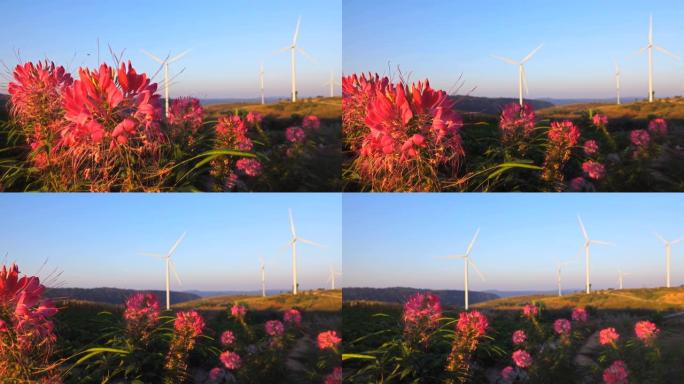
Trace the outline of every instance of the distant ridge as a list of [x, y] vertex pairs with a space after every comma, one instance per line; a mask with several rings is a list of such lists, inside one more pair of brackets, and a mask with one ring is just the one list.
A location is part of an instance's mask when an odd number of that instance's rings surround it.
[[[439, 296], [443, 305], [452, 306], [464, 306], [464, 291], [458, 290], [439, 290], [421, 289], [405, 287], [373, 288], [368, 288], [352, 287], [352, 288], [342, 288], [343, 301], [353, 301], [358, 300], [377, 301], [391, 303], [403, 303], [407, 298], [416, 293], [421, 292], [430, 292]], [[469, 302], [472, 304], [497, 299], [500, 297], [492, 293], [473, 291], [469, 291]]]
[[[503, 109], [505, 105], [512, 103], [517, 103], [520, 101], [515, 98], [495, 98], [481, 97], [462, 95], [449, 96], [456, 102], [454, 109], [460, 112], [475, 113], [480, 113], [492, 115], [499, 115]], [[524, 101], [531, 105], [536, 110], [551, 107], [555, 105], [549, 101], [529, 99]]]
[[[65, 299], [80, 300], [119, 305], [125, 303], [126, 298], [135, 293], [139, 292], [154, 293], [157, 297], [160, 303], [165, 303], [166, 295], [164, 291], [146, 290], [137, 290], [102, 287], [103, 288], [47, 288], [44, 295], [45, 297], [53, 299]], [[171, 291], [170, 300], [172, 304], [180, 303], [201, 298], [199, 295], [185, 292], [177, 292]]]

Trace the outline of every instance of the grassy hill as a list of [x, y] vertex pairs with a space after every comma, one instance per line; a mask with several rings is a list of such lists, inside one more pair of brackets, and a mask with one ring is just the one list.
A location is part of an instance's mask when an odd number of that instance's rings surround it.
[[298, 295], [284, 294], [264, 297], [258, 296], [224, 296], [203, 298], [185, 302], [172, 306], [176, 310], [183, 310], [193, 308], [201, 311], [224, 310], [229, 306], [237, 302], [243, 305], [247, 305], [252, 311], [281, 311], [292, 308], [298, 308], [304, 311], [336, 312], [340, 311], [342, 303], [342, 290], [336, 290], [305, 291]]
[[652, 117], [661, 117], [670, 120], [684, 120], [684, 98], [680, 97], [675, 97], [671, 98], [661, 99], [651, 103], [644, 101], [640, 101], [618, 105], [614, 104], [592, 103], [584, 103], [549, 107], [538, 110], [538, 115], [543, 118], [566, 119], [574, 119], [581, 118], [588, 110], [598, 111], [607, 115], [609, 119], [627, 119], [646, 120]]
[[597, 309], [616, 310], [640, 310], [664, 312], [677, 311], [684, 311], [684, 288], [646, 288], [642, 289], [604, 290], [596, 291], [589, 295], [582, 293], [567, 295], [561, 297], [541, 295], [510, 297], [485, 302], [474, 305], [474, 307], [482, 309], [507, 310], [521, 309], [523, 305], [534, 301], [542, 303], [549, 309], [556, 310], [572, 308], [579, 306], [590, 306]]
[[222, 113], [230, 111], [241, 110], [259, 112], [265, 116], [274, 119], [289, 119], [294, 115], [302, 117], [308, 115], [315, 115], [324, 120], [340, 119], [342, 110], [340, 97], [332, 98], [307, 98], [294, 103], [287, 101], [269, 104], [254, 104], [244, 103], [222, 104], [209, 105], [204, 107], [208, 119], [214, 119]]
[[[380, 288], [343, 288], [343, 297], [345, 302], [352, 301], [361, 301], [381, 303], [388, 303], [401, 304], [409, 297], [419, 292], [429, 292], [433, 293], [439, 297], [443, 305], [464, 307], [464, 292], [460, 290], [430, 290], [402, 287]], [[498, 298], [495, 294], [483, 292], [469, 291], [469, 303], [475, 303]]]

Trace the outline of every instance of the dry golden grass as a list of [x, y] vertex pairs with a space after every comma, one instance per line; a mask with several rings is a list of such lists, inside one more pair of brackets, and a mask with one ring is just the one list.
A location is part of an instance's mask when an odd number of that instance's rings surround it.
[[543, 303], [549, 309], [560, 309], [573, 308], [579, 306], [591, 306], [598, 309], [625, 310], [679, 311], [684, 311], [684, 288], [655, 288], [649, 289], [600, 290], [588, 295], [581, 293], [566, 295], [561, 297], [540, 295], [512, 297], [499, 299], [476, 304], [475, 308], [508, 310], [519, 309], [524, 305], [533, 301]]
[[575, 119], [580, 117], [588, 111], [591, 110], [607, 115], [609, 119], [632, 119], [645, 120], [652, 116], [661, 117], [667, 119], [673, 119], [684, 120], [684, 98], [680, 97], [676, 97], [657, 100], [653, 103], [642, 101], [627, 103], [621, 105], [597, 103], [585, 103], [551, 107], [542, 109], [537, 112], [539, 116], [543, 118], [566, 119]]
[[342, 291], [338, 289], [336, 290], [306, 291], [297, 295], [287, 294], [282, 294], [264, 297], [258, 296], [224, 296], [203, 298], [174, 305], [171, 308], [176, 310], [195, 309], [202, 311], [223, 310], [234, 303], [239, 303], [243, 305], [247, 305], [251, 311], [283, 311], [292, 308], [297, 308], [303, 311], [332, 312], [340, 312], [342, 303]]
[[294, 115], [304, 116], [309, 115], [315, 115], [322, 119], [341, 119], [341, 97], [335, 97], [333, 98], [311, 98], [303, 99], [295, 103], [287, 101], [282, 101], [265, 105], [244, 103], [224, 104], [209, 105], [204, 108], [205, 112], [209, 119], [215, 118], [222, 113], [231, 112], [237, 110], [260, 112], [265, 116], [277, 119], [286, 119]]

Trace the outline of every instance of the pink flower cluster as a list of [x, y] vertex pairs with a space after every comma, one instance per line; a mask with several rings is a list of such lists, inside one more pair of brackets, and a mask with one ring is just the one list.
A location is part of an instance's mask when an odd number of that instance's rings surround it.
[[524, 343], [525, 342], [527, 338], [526, 333], [522, 330], [517, 330], [513, 333], [512, 338], [512, 340], [515, 345], [519, 345]]
[[571, 324], [569, 320], [565, 319], [556, 319], [553, 326], [555, 332], [560, 335], [567, 335], [570, 333], [571, 329]]
[[549, 140], [555, 145], [566, 147], [571, 147], [577, 144], [580, 134], [579, 128], [571, 121], [565, 120], [561, 122], [553, 121], [548, 132]]
[[523, 103], [523, 107], [518, 103], [513, 102], [506, 105], [501, 114], [499, 124], [503, 134], [504, 141], [519, 135], [524, 137], [530, 135], [534, 129], [536, 116], [531, 105], [527, 103]]
[[420, 338], [424, 338], [429, 331], [435, 328], [439, 325], [439, 320], [442, 316], [442, 309], [439, 297], [431, 293], [416, 293], [405, 302], [402, 316], [405, 326], [404, 330], [406, 334], [415, 336], [416, 332]]
[[548, 146], [543, 166], [542, 175], [543, 180], [556, 183], [559, 187], [564, 180], [563, 168], [565, 164], [570, 158], [573, 148], [578, 142], [580, 135], [579, 128], [568, 120], [560, 122], [552, 122], [548, 134]]
[[620, 336], [616, 329], [612, 327], [602, 329], [599, 333], [599, 343], [602, 345], [615, 344], [618, 340]]
[[236, 168], [246, 175], [252, 177], [259, 176], [262, 172], [262, 165], [260, 161], [256, 159], [252, 158], [241, 158], [236, 161]]
[[642, 129], [638, 129], [630, 132], [630, 140], [633, 145], [637, 147], [647, 147], [650, 142], [650, 136], [648, 131]]
[[285, 324], [289, 325], [293, 325], [298, 327], [301, 325], [301, 321], [302, 319], [301, 314], [298, 310], [294, 309], [290, 309], [284, 312], [284, 320]]
[[609, 367], [604, 370], [603, 375], [603, 379], [606, 384], [628, 384], [628, 373], [626, 364], [621, 360], [615, 360]]
[[247, 122], [250, 123], [256, 124], [260, 123], [263, 119], [263, 113], [251, 111], [247, 113], [246, 118]]
[[634, 330], [637, 337], [639, 339], [647, 345], [652, 343], [656, 337], [659, 332], [659, 330], [656, 325], [652, 322], [645, 320], [643, 321], [638, 321], [635, 325]]
[[648, 131], [652, 134], [658, 136], [666, 136], [668, 131], [667, 122], [662, 118], [656, 118], [652, 120], [651, 120], [648, 125]]
[[606, 115], [597, 113], [598, 114], [594, 114], [592, 120], [594, 125], [598, 127], [603, 127], [607, 126], [608, 122], [608, 118]]
[[321, 126], [320, 119], [316, 116], [314, 115], [304, 116], [302, 123], [302, 127], [306, 130], [314, 131], [318, 131], [320, 128], [320, 124]]
[[147, 331], [157, 324], [161, 310], [156, 296], [151, 293], [137, 293], [130, 296], [126, 301], [123, 316], [126, 322], [128, 331], [133, 338], [143, 339], [147, 335]]
[[515, 377], [515, 369], [511, 366], [506, 366], [501, 370], [500, 374], [502, 379], [506, 382], [511, 382]]
[[227, 330], [222, 333], [220, 340], [222, 345], [225, 346], [229, 346], [233, 344], [235, 342], [236, 338], [233, 332], [229, 330]]
[[174, 322], [174, 328], [176, 332], [185, 333], [189, 334], [191, 338], [195, 338], [201, 334], [204, 328], [205, 324], [204, 320], [201, 315], [194, 310], [183, 312], [179, 312], [176, 314], [176, 318]]
[[235, 352], [229, 351], [225, 351], [220, 354], [219, 358], [221, 362], [222, 362], [226, 369], [231, 370], [235, 370], [239, 369], [242, 365], [242, 361], [240, 355]]
[[531, 366], [533, 362], [531, 355], [527, 352], [523, 350], [517, 350], [512, 353], [512, 358], [516, 365], [521, 368], [525, 369]]
[[464, 335], [469, 335], [469, 337], [477, 338], [486, 334], [489, 325], [487, 317], [479, 311], [474, 310], [470, 312], [461, 312], [456, 327], [459, 332]]
[[317, 340], [318, 348], [321, 350], [329, 349], [336, 350], [338, 345], [343, 340], [337, 335], [336, 331], [326, 331], [322, 332], [317, 336]]
[[365, 73], [360, 76], [354, 74], [342, 78], [342, 90], [343, 94], [342, 103], [342, 127], [343, 133], [348, 144], [352, 150], [357, 151], [361, 146], [365, 136], [371, 131], [365, 123], [365, 119], [368, 105], [375, 96], [378, 89], [385, 89], [389, 84], [389, 79], [386, 77], [380, 78], [378, 74], [368, 74], [367, 78]]
[[232, 317], [233, 317], [239, 320], [244, 320], [244, 316], [245, 317], [247, 312], [247, 308], [245, 306], [237, 304], [234, 304], [231, 308], [230, 312]]
[[584, 149], [585, 154], [589, 156], [593, 155], [597, 153], [599, 149], [598, 143], [594, 140], [586, 140], [583, 147]]
[[527, 317], [532, 318], [536, 317], [538, 314], [538, 309], [536, 305], [532, 304], [526, 304], [523, 308], [523, 315]]
[[586, 309], [582, 307], [578, 307], [574, 309], [573, 310], [571, 316], [572, 320], [578, 322], [586, 322], [588, 319], [588, 315]]
[[284, 333], [284, 327], [282, 322], [278, 320], [270, 320], [265, 323], [265, 330], [268, 335], [272, 337], [281, 337]]
[[210, 369], [208, 376], [211, 383], [217, 383], [221, 382], [224, 378], [225, 377], [225, 373], [222, 368], [217, 367]]
[[291, 143], [302, 143], [306, 138], [306, 134], [305, 132], [302, 128], [294, 126], [292, 127], [288, 127], [285, 132], [286, 140]]
[[335, 367], [332, 372], [333, 373], [328, 374], [324, 380], [324, 384], [342, 384], [343, 380], [343, 371], [341, 367]]
[[168, 122], [173, 125], [179, 125], [183, 130], [188, 130], [192, 133], [196, 133], [203, 123], [203, 110], [198, 99], [189, 97], [174, 99], [169, 109]]
[[591, 160], [586, 160], [582, 165], [582, 170], [586, 173], [588, 177], [595, 180], [599, 180], [605, 177], [606, 173], [605, 166], [598, 162]]

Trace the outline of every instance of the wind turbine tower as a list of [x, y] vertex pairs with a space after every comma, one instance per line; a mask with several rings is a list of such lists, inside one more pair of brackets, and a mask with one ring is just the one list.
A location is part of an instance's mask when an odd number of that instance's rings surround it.
[[172, 58], [167, 58], [163, 60], [160, 58], [144, 50], [141, 51], [155, 61], [162, 65], [164, 69], [164, 87], [165, 109], [165, 115], [167, 119], [169, 116], [169, 88], [170, 84], [169, 73], [169, 64], [177, 61], [187, 54], [191, 50], [189, 49]]
[[518, 86], [519, 100], [520, 106], [523, 106], [523, 86], [524, 86], [526, 94], [529, 93], [527, 84], [526, 75], [524, 64], [531, 59], [534, 54], [544, 45], [540, 43], [540, 45], [528, 54], [528, 55], [518, 62], [514, 60], [507, 57], [503, 57], [494, 55], [491, 56], [496, 59], [504, 62], [510, 64], [518, 66]]

